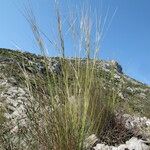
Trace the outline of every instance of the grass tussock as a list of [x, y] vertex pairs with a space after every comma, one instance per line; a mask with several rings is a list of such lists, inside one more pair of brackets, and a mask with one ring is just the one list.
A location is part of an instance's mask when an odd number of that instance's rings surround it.
[[44, 80], [43, 78], [39, 78], [38, 82], [34, 80], [34, 85], [29, 81], [27, 81], [27, 84], [33, 98], [30, 106], [27, 106], [27, 115], [30, 123], [30, 135], [32, 139], [30, 144], [35, 143], [33, 144], [36, 148], [43, 147], [40, 149], [54, 149], [58, 150], [69, 149], [67, 150], [76, 149], [84, 149], [84, 140], [93, 133], [97, 135], [103, 131], [105, 124], [109, 118], [111, 113], [113, 113], [114, 103], [113, 91], [105, 91], [102, 86], [100, 79], [96, 77], [97, 72], [93, 65], [93, 63], [90, 59], [90, 64], [88, 59], [85, 61], [86, 65], [81, 64], [81, 60], [76, 60], [72, 63], [69, 59], [61, 59], [61, 74], [57, 75], [53, 73], [48, 75], [47, 76], [46, 82], [42, 83]]
[[[106, 127], [108, 120], [111, 120], [115, 104], [116, 96], [115, 91], [111, 88], [106, 90], [98, 73], [99, 73], [96, 67], [97, 57], [101, 40], [101, 33], [99, 28], [97, 25], [97, 30], [95, 34], [94, 48], [93, 48], [91, 39], [92, 35], [91, 31], [92, 29], [92, 23], [86, 12], [83, 14], [78, 25], [80, 33], [78, 38], [79, 50], [85, 53], [85, 59], [76, 56], [72, 59], [67, 59], [65, 56], [65, 39], [63, 38], [62, 23], [60, 12], [56, 3], [56, 17], [58, 28], [58, 37], [59, 41], [58, 44], [53, 44], [56, 42], [51, 42], [53, 46], [60, 50], [61, 56], [57, 59], [61, 69], [58, 73], [50, 70], [49, 65], [50, 59], [46, 54], [46, 50], [40, 29], [39, 29], [34, 16], [31, 10], [27, 11], [26, 18], [30, 25], [38, 45], [43, 55], [45, 68], [45, 75], [28, 73], [22, 64], [22, 70], [24, 77], [24, 83], [25, 83], [30, 95], [30, 99], [27, 104], [25, 104], [28, 125], [28, 129], [21, 133], [25, 136], [27, 145], [26, 146], [27, 149], [40, 150], [81, 150], [85, 149], [84, 140], [92, 134], [101, 135]], [[74, 34], [74, 24], [70, 24], [69, 30]], [[90, 58], [93, 51], [94, 53], [93, 58]]]
[[[96, 60], [96, 55], [99, 51], [99, 47], [98, 47], [100, 40], [98, 36], [98, 31], [96, 34], [96, 46], [94, 52], [94, 58], [90, 59], [91, 47], [91, 24], [90, 19], [87, 14], [82, 16], [80, 22], [80, 31], [81, 33], [79, 38], [82, 48], [85, 52], [86, 57], [84, 60], [80, 58], [76, 57], [71, 60], [65, 58], [65, 47], [62, 28], [62, 22], [59, 9], [56, 6], [56, 11], [58, 30], [58, 38], [60, 42], [57, 46], [58, 48], [60, 44], [61, 57], [59, 58], [59, 62], [61, 66], [61, 70], [60, 74], [56, 74], [53, 72], [49, 75], [48, 71], [47, 56], [45, 56], [46, 76], [45, 90], [46, 88], [48, 97], [45, 97], [45, 92], [42, 97], [39, 93], [35, 92], [30, 94], [33, 95], [34, 99], [32, 102], [31, 108], [27, 107], [28, 111], [27, 115], [29, 116], [31, 132], [33, 147], [36, 147], [36, 149], [41, 149], [66, 150], [70, 150], [74, 149], [79, 150], [84, 149], [84, 140], [93, 133], [97, 134], [102, 132], [109, 117], [113, 110], [115, 103], [115, 96], [113, 91], [104, 90], [103, 86], [101, 83], [101, 79], [97, 77]], [[29, 16], [29, 21], [36, 40], [42, 52], [45, 54], [45, 47], [41, 36], [36, 23], [32, 14], [28, 14]], [[29, 88], [29, 91], [33, 91], [30, 82], [26, 81]], [[37, 106], [37, 110], [35, 110], [35, 106]]]

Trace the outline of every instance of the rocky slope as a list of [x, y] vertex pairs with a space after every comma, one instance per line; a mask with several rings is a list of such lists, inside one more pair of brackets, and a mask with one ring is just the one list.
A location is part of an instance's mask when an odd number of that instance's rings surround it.
[[[25, 85], [24, 77], [26, 72], [31, 79], [36, 76], [38, 79], [39, 75], [43, 75], [46, 71], [44, 61], [44, 57], [33, 54], [5, 49], [0, 49], [0, 105], [1, 111], [0, 113], [1, 133], [3, 137], [2, 141], [6, 141], [11, 140], [8, 142], [16, 141], [19, 133], [24, 132], [24, 129], [27, 125], [25, 110], [25, 103], [26, 103], [33, 98], [29, 91]], [[150, 120], [147, 118], [150, 118], [150, 87], [129, 77], [123, 73], [122, 67], [115, 61], [107, 61], [98, 60], [96, 63], [96, 67], [99, 71], [98, 77], [100, 76], [104, 85], [104, 88], [106, 88], [113, 85], [117, 92], [118, 101], [117, 102], [118, 104], [116, 108], [116, 118], [122, 121], [125, 127], [130, 130], [138, 130], [138, 135], [142, 135], [145, 139], [150, 140]], [[50, 72], [54, 72], [57, 74], [61, 74], [61, 67], [58, 57], [54, 58], [48, 58], [48, 67]], [[104, 149], [108, 149], [107, 145], [101, 143], [101, 145], [99, 144], [95, 145], [94, 149], [97, 150]], [[131, 141], [126, 143], [129, 145], [132, 145], [128, 143], [138, 140], [136, 139], [131, 139]], [[15, 123], [18, 123], [22, 130], [18, 132], [18, 125]], [[135, 146], [133, 149], [138, 150]], [[92, 142], [92, 146], [96, 143]], [[150, 148], [145, 146], [147, 150]], [[110, 149], [118, 149], [112, 147]], [[9, 149], [7, 144], [6, 147]], [[130, 149], [129, 146], [126, 148]], [[39, 91], [41, 90], [39, 87]], [[107, 148], [103, 148], [106, 146]], [[11, 145], [8, 146], [11, 147]]]

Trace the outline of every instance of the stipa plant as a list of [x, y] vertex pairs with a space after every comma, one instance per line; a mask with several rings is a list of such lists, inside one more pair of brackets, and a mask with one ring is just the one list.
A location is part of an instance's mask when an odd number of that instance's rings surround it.
[[[76, 56], [72, 59], [65, 58], [65, 48], [64, 43], [65, 41], [63, 37], [61, 16], [58, 8], [56, 8], [58, 31], [59, 43], [51, 42], [55, 47], [59, 49], [62, 55], [63, 56], [59, 57], [56, 65], [59, 65], [60, 67], [59, 73], [52, 70], [53, 64], [50, 68], [50, 65], [54, 61], [45, 54], [46, 49], [42, 37], [40, 29], [39, 29], [34, 16], [31, 10], [27, 10], [27, 20], [30, 25], [36, 40], [43, 55], [44, 55], [43, 60], [44, 66], [45, 68], [44, 75], [38, 74], [32, 75], [27, 72], [24, 67], [23, 71], [25, 78], [26, 86], [30, 94], [30, 98], [31, 98], [27, 104], [25, 104], [28, 123], [28, 131], [26, 135], [27, 144], [26, 149], [57, 150], [79, 150], [86, 149], [85, 139], [92, 134], [100, 134], [105, 126], [105, 124], [110, 117], [114, 107], [115, 103], [115, 95], [113, 90], [105, 90], [102, 80], [97, 76], [98, 72], [97, 65], [98, 62], [96, 57], [99, 50], [99, 45], [101, 38], [101, 32], [98, 30], [96, 33], [96, 39], [94, 42], [95, 46], [94, 51], [94, 57], [90, 60], [90, 56], [93, 52], [91, 36], [92, 37], [91, 29], [92, 31], [92, 24], [89, 17], [86, 12], [80, 19], [78, 27], [80, 28], [79, 41], [78, 43], [81, 51], [85, 52], [86, 59], [80, 58]], [[74, 25], [70, 24], [69, 30], [73, 32], [73, 37], [75, 34]]]
[[[85, 72], [87, 68], [85, 66], [81, 67], [80, 72], [77, 77], [75, 67], [69, 64], [68, 60], [63, 60], [64, 72], [61, 76], [57, 75], [48, 78], [51, 79], [45, 88], [47, 91], [40, 92], [39, 94], [39, 90], [33, 89], [31, 85], [33, 98], [30, 106], [27, 106], [27, 115], [30, 121], [29, 126], [31, 136], [37, 150], [40, 146], [42, 149], [84, 149], [84, 142], [85, 138], [94, 133], [97, 134], [103, 130], [105, 123], [109, 117], [112, 107], [112, 96], [109, 92], [102, 89], [100, 81], [99, 82], [97, 78], [95, 81], [96, 76], [94, 74], [91, 76], [90, 72], [87, 80]], [[41, 82], [37, 86], [43, 86]], [[88, 71], [94, 71], [89, 68], [88, 67]]]

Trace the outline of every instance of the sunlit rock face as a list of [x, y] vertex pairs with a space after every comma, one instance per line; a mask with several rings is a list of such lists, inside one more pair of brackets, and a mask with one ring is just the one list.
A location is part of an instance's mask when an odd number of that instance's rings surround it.
[[[29, 98], [29, 94], [25, 88], [20, 88], [22, 87], [17, 86], [16, 80], [13, 78], [8, 78], [4, 77], [0, 72], [0, 106], [3, 111], [4, 109], [4, 113], [3, 114], [6, 121], [2, 126], [2, 128], [1, 135], [2, 133], [5, 134], [4, 138], [5, 136], [7, 142], [6, 147], [9, 147], [9, 144], [14, 145], [17, 143], [18, 143], [19, 139], [18, 137], [20, 130], [24, 128], [24, 129], [27, 128], [27, 121], [25, 105], [27, 102]], [[25, 140], [22, 137], [22, 147], [25, 146], [23, 141]]]
[[117, 61], [113, 60], [111, 61], [110, 62], [110, 63], [112, 66], [113, 67], [120, 73], [122, 74], [123, 72], [123, 70], [121, 66]]
[[133, 137], [127, 141], [123, 144], [117, 145], [113, 146], [115, 145], [109, 145], [101, 143], [100, 142], [98, 138], [97, 138], [95, 134], [90, 135], [88, 138], [85, 139], [84, 143], [86, 150], [150, 150], [150, 142], [149, 140], [145, 140], [135, 137]]
[[132, 138], [124, 144], [122, 144], [118, 146], [111, 146], [103, 144], [97, 144], [94, 148], [93, 146], [93, 150], [150, 150], [150, 145], [149, 147], [150, 142], [149, 141], [145, 141], [140, 139], [138, 139], [135, 137]]

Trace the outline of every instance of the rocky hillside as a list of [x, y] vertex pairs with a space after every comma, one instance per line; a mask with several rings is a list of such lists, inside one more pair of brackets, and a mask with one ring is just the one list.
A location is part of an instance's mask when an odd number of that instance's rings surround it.
[[[28, 103], [28, 100], [31, 99], [31, 96], [26, 85], [25, 75], [28, 75], [30, 79], [30, 83], [37, 88], [38, 91], [41, 92], [43, 88], [41, 82], [41, 75], [44, 80], [46, 71], [50, 73], [53, 72], [56, 74], [61, 74], [61, 65], [58, 57], [52, 58], [46, 58], [48, 71], [45, 67], [45, 58], [39, 55], [31, 54], [32, 53], [11, 50], [5, 49], [0, 49], [0, 110], [0, 126], [1, 130], [4, 127], [4, 122], [8, 121], [5, 126], [10, 126], [4, 131], [0, 133], [6, 136], [4, 136], [3, 140], [12, 140], [11, 137], [15, 141], [18, 137], [13, 135], [18, 134], [18, 127], [15, 122], [19, 122], [19, 125], [25, 126], [26, 122], [24, 103]], [[101, 84], [104, 84], [103, 88], [107, 90], [108, 87], [116, 90], [117, 95], [116, 115], [119, 119], [121, 116], [125, 126], [129, 129], [137, 127], [140, 131], [142, 135], [149, 139], [150, 137], [149, 126], [150, 128], [150, 120], [147, 118], [150, 118], [150, 87], [147, 85], [133, 79], [123, 73], [123, 68], [114, 60], [110, 61], [98, 60], [96, 62], [96, 68], [98, 72], [97, 76], [101, 76]], [[94, 147], [97, 150], [101, 149], [100, 144]], [[8, 131], [9, 129], [9, 133], [12, 133], [9, 138], [6, 138]], [[35, 86], [35, 79], [40, 85]], [[68, 59], [74, 64], [74, 59]], [[83, 66], [85, 60], [82, 60]]]
[[[101, 76], [102, 80], [106, 87], [113, 84], [115, 89], [116, 87], [117, 89], [120, 104], [124, 104], [121, 107], [128, 108], [127, 112], [131, 114], [133, 113], [138, 115], [138, 114], [143, 116], [150, 117], [149, 107], [150, 101], [150, 87], [147, 85], [135, 80], [128, 76], [123, 73], [123, 69], [122, 68], [116, 61], [112, 60], [113, 61], [107, 61], [99, 60], [96, 62], [96, 66], [99, 71], [99, 76]], [[6, 84], [11, 84], [13, 88], [17, 86], [21, 87], [24, 86], [23, 80], [21, 80], [24, 76], [22, 72], [23, 67], [31, 76], [37, 74], [44, 74], [46, 70], [44, 62], [44, 57], [33, 54], [26, 52], [22, 53], [21, 51], [14, 51], [6, 49], [0, 49], [0, 75], [1, 87], [2, 85], [0, 92], [2, 93], [5, 88]], [[56, 58], [48, 58], [48, 65], [49, 70], [57, 73], [57, 74], [61, 73], [61, 66], [59, 62], [59, 60], [56, 56]], [[82, 60], [83, 62], [84, 64], [84, 60]], [[15, 86], [12, 85], [15, 84]]]

